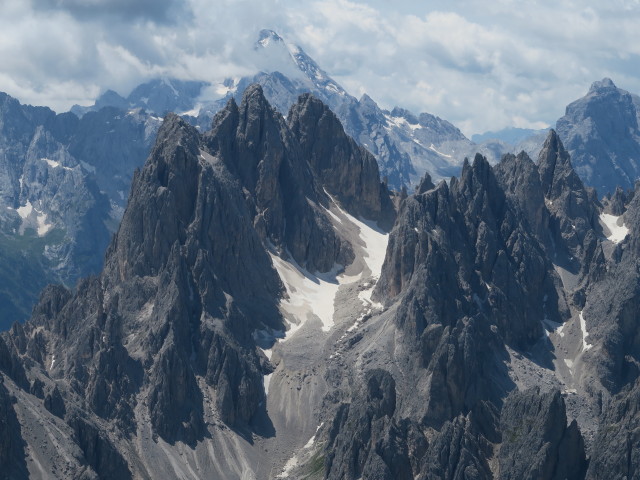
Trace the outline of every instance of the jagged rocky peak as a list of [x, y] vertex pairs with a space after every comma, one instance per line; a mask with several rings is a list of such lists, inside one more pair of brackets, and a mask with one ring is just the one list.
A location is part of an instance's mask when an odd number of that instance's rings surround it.
[[631, 201], [634, 195], [634, 190], [626, 191], [619, 187], [617, 187], [613, 193], [614, 194], [608, 194], [602, 199], [603, 211], [615, 216], [620, 216], [625, 213], [627, 204]]
[[129, 104], [126, 99], [113, 90], [108, 89], [96, 99], [95, 106], [96, 109], [100, 109], [106, 107], [115, 107], [123, 110], [128, 108]]
[[432, 322], [454, 325], [460, 318], [479, 312], [490, 312], [489, 317], [496, 323], [505, 339], [515, 346], [523, 347], [536, 341], [541, 333], [539, 318], [544, 318], [543, 306], [545, 297], [559, 307], [555, 309], [556, 321], [561, 321], [568, 312], [555, 288], [553, 268], [545, 256], [542, 244], [530, 232], [513, 202], [506, 196], [491, 167], [483, 156], [476, 156], [473, 163], [465, 162], [460, 179], [453, 178], [448, 187], [445, 182], [424, 192], [420, 191], [406, 200], [390, 237], [388, 251], [376, 293], [388, 302], [400, 295], [410, 303], [420, 296], [420, 307], [407, 307], [410, 315], [400, 316], [401, 322], [417, 323], [419, 332]]
[[640, 474], [640, 453], [637, 447], [640, 441], [640, 382], [637, 382], [615, 397], [605, 410], [595, 442], [598, 447], [591, 456], [587, 479], [594, 480], [601, 478], [634, 478]]
[[[129, 202], [118, 231], [108, 250], [102, 274], [83, 280], [73, 293], [63, 287], [49, 287], [44, 291], [31, 320], [0, 337], [0, 377], [21, 400], [35, 406], [20, 410], [20, 421], [30, 426], [47, 422], [56, 424], [54, 444], [64, 451], [43, 468], [58, 469], [58, 458], [71, 459], [68, 467], [77, 479], [82, 468], [91, 479], [97, 475], [115, 478], [158, 477], [181, 447], [212, 462], [224, 455], [203, 446], [243, 435], [245, 440], [268, 435], [264, 378], [274, 368], [253, 338], [256, 331], [283, 332], [286, 328], [278, 305], [285, 292], [270, 255], [295, 260], [312, 271], [333, 269], [337, 263], [347, 266], [354, 254], [350, 243], [340, 237], [326, 208], [334, 208], [297, 138], [283, 118], [267, 104], [260, 86], [249, 88], [239, 106], [232, 100], [216, 118], [211, 132], [204, 136], [174, 113], [166, 116], [147, 162], [134, 176]], [[347, 158], [332, 151], [331, 165], [343, 157], [349, 164], [345, 174], [360, 172], [353, 182], [370, 182], [383, 192], [379, 179], [361, 173], [373, 159], [343, 138], [347, 143]], [[24, 437], [37, 459], [47, 458], [46, 443]], [[5, 396], [0, 383], [0, 424], [12, 423]], [[6, 444], [7, 436], [0, 430], [0, 463], [13, 454]], [[333, 128], [317, 130], [318, 142], [336, 142]], [[299, 117], [301, 125], [315, 118], [306, 114]], [[388, 389], [388, 379], [380, 379], [380, 388]], [[336, 197], [348, 198], [349, 192], [336, 191]], [[256, 451], [243, 443], [238, 449]]]
[[597, 93], [609, 90], [610, 91], [618, 88], [610, 78], [605, 77], [602, 80], [593, 82], [589, 89], [589, 93]]
[[561, 196], [568, 188], [572, 191], [581, 191], [585, 190], [584, 185], [576, 173], [572, 166], [570, 156], [555, 130], [551, 129], [550, 130], [538, 158], [538, 167], [541, 181], [544, 192], [546, 198], [553, 200]]
[[418, 118], [408, 110], [401, 108], [396, 106], [391, 112], [391, 116], [395, 117], [399, 117], [403, 118], [412, 125], [417, 125], [419, 122]]
[[586, 272], [592, 256], [597, 249], [597, 238], [602, 236], [602, 230], [598, 218], [601, 207], [594, 189], [586, 188], [578, 175], [572, 166], [570, 157], [555, 130], [551, 130], [539, 155], [538, 164], [538, 170], [547, 208], [551, 215], [550, 230], [554, 242], [563, 253], [567, 255], [566, 262], [570, 269]]
[[[133, 274], [142, 275], [146, 272], [154, 274], [165, 264], [175, 241], [184, 243], [187, 227], [193, 215], [198, 177], [199, 136], [197, 131], [174, 114], [168, 114], [159, 131], [156, 143], [150, 155], [150, 160], [134, 179], [130, 201], [115, 241], [111, 248], [118, 260], [114, 265], [118, 267], [120, 278]], [[164, 235], [157, 235], [160, 230]]]
[[502, 441], [498, 454], [500, 479], [519, 479], [528, 478], [577, 480], [584, 478], [588, 465], [585, 455], [584, 441], [575, 419], [567, 427], [567, 420], [565, 403], [559, 391], [541, 392], [538, 387], [523, 392], [513, 391], [506, 400], [501, 413], [500, 426], [502, 433]]
[[499, 163], [493, 168], [499, 182], [508, 197], [519, 209], [535, 237], [548, 249], [551, 245], [549, 243], [550, 238], [548, 233], [549, 215], [545, 205], [545, 198], [538, 168], [528, 155], [524, 152], [520, 152], [517, 156], [512, 154], [505, 155]]
[[[254, 217], [240, 183], [222, 160], [211, 155], [199, 132], [173, 113], [165, 118], [155, 146], [144, 168], [135, 175], [130, 200], [119, 230], [108, 251], [102, 275], [82, 281], [74, 295], [60, 287], [46, 289], [35, 311], [33, 320], [6, 335], [8, 351], [0, 353], [3, 372], [18, 384], [35, 384], [49, 409], [77, 432], [59, 441], [83, 451], [87, 463], [102, 475], [127, 478], [120, 475], [123, 471], [142, 469], [144, 451], [136, 451], [128, 468], [119, 449], [130, 449], [98, 429], [101, 421], [109, 421], [128, 438], [155, 435], [172, 444], [178, 441], [194, 446], [208, 434], [205, 414], [236, 428], [251, 429], [251, 420], [264, 406], [263, 374], [270, 364], [257, 350], [251, 333], [257, 329], [280, 331], [285, 329], [277, 304], [283, 288], [260, 235], [256, 232]], [[29, 357], [24, 375], [14, 366]], [[99, 448], [104, 455], [91, 461], [91, 448]]]
[[[251, 195], [247, 199], [254, 218], [254, 226], [263, 239], [271, 243], [285, 255], [290, 254], [299, 264], [307, 267], [309, 271], [330, 271], [335, 264], [348, 265], [353, 259], [353, 253], [349, 244], [336, 234], [321, 206], [328, 204], [329, 199], [314, 176], [308, 160], [303, 154], [299, 144], [282, 116], [271, 107], [264, 96], [261, 86], [256, 84], [246, 89], [239, 107], [232, 101], [214, 118], [213, 129], [204, 137], [213, 155], [220, 156], [231, 172], [237, 175], [242, 185]], [[330, 142], [329, 137], [317, 142]]]
[[416, 194], [422, 194], [436, 187], [432, 181], [431, 176], [427, 173], [426, 172], [424, 176], [416, 188]]
[[347, 136], [339, 120], [329, 108], [311, 94], [303, 94], [290, 110], [288, 117], [288, 125], [300, 146], [302, 155], [310, 164], [316, 176], [326, 191], [338, 200], [345, 209], [354, 215], [378, 221], [390, 229], [395, 218], [395, 212], [385, 185], [381, 183], [379, 170], [376, 160], [367, 150], [357, 145], [353, 139]]
[[274, 31], [269, 29], [263, 29], [259, 32], [258, 39], [255, 44], [255, 48], [264, 47], [269, 46], [272, 42], [276, 43], [280, 43], [284, 44], [284, 39]]

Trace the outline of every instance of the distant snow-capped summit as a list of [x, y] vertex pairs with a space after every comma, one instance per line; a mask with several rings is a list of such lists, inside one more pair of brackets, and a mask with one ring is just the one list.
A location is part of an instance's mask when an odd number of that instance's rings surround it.
[[[382, 174], [391, 188], [415, 187], [427, 171], [435, 181], [458, 173], [465, 157], [474, 155], [476, 147], [451, 123], [427, 113], [416, 115], [399, 107], [389, 111], [383, 109], [366, 94], [359, 100], [351, 95], [310, 57], [300, 46], [289, 43], [274, 30], [261, 30], [249, 55], [255, 69], [255, 74], [239, 78], [206, 79], [206, 81], [188, 81], [164, 78], [150, 81], [136, 87], [126, 99], [112, 91], [107, 91], [90, 107], [75, 106], [72, 111], [78, 115], [107, 106], [128, 109], [142, 108], [148, 113], [160, 116], [171, 110], [186, 117], [202, 131], [208, 130], [214, 115], [233, 97], [239, 102], [246, 88], [253, 83], [260, 84], [268, 101], [285, 116], [301, 94], [310, 92], [334, 111], [342, 123], [346, 132], [373, 153], [377, 160]], [[498, 159], [491, 150], [481, 149], [492, 161]]]

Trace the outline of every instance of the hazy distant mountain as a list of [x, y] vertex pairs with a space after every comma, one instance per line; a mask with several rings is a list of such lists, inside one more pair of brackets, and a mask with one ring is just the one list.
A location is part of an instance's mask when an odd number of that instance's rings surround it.
[[[256, 75], [239, 78], [228, 78], [216, 85], [205, 82], [185, 82], [173, 79], [159, 79], [140, 85], [125, 99], [113, 91], [108, 91], [100, 97], [92, 107], [75, 107], [71, 110], [79, 115], [106, 106], [111, 106], [126, 110], [140, 107], [147, 113], [161, 116], [169, 110], [182, 115], [202, 131], [208, 130], [214, 115], [233, 97], [238, 103], [248, 85], [255, 83], [261, 84], [266, 97], [275, 108], [285, 116], [301, 94], [311, 93], [331, 108], [341, 120], [347, 133], [373, 153], [378, 162], [382, 176], [387, 179], [389, 186], [398, 190], [403, 186], [414, 187], [426, 171], [435, 179], [447, 178], [460, 171], [464, 157], [475, 154], [474, 145], [454, 126], [447, 121], [426, 113], [415, 115], [403, 109], [383, 110], [366, 94], [359, 100], [349, 94], [298, 46], [286, 43], [275, 31], [262, 30], [256, 42], [252, 57], [256, 66]], [[207, 99], [203, 94], [205, 86], [207, 93], [218, 92], [219, 99]]]
[[202, 91], [210, 83], [202, 81], [185, 81], [176, 79], [163, 78], [151, 80], [136, 87], [126, 99], [112, 90], [108, 90], [99, 97], [93, 106], [86, 107], [75, 105], [70, 110], [80, 117], [91, 111], [97, 111], [105, 107], [113, 107], [123, 110], [143, 109], [148, 112], [163, 116], [167, 113], [174, 112], [181, 114], [187, 113], [194, 109], [196, 102]]
[[491, 131], [480, 134], [474, 134], [472, 137], [472, 141], [478, 144], [491, 140], [498, 140], [510, 144], [515, 145], [532, 136], [544, 133], [546, 134], [546, 129], [539, 130], [518, 128], [514, 127], [509, 127], [495, 132]]
[[632, 188], [635, 182], [640, 176], [640, 97], [618, 88], [610, 79], [606, 78], [601, 81], [594, 82], [586, 95], [567, 106], [566, 113], [557, 123], [557, 131], [570, 153], [576, 170], [585, 183], [596, 188], [599, 194], [613, 193], [618, 186], [627, 189]]

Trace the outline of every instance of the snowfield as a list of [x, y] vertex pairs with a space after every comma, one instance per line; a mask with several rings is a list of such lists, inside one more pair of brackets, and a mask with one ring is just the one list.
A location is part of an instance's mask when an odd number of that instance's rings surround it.
[[600, 215], [600, 219], [603, 225], [607, 228], [610, 233], [607, 239], [615, 243], [619, 243], [625, 238], [629, 231], [629, 230], [624, 224], [622, 220], [621, 216], [616, 216], [609, 214], [604, 213]]

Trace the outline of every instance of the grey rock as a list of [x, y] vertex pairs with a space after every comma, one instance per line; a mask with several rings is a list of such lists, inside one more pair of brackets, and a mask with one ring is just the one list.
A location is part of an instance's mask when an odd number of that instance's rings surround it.
[[326, 449], [328, 453], [325, 462], [325, 477], [330, 479], [347, 478], [404, 479], [412, 478], [406, 445], [401, 426], [395, 424], [392, 420], [396, 407], [395, 381], [388, 372], [381, 370], [373, 370], [366, 373], [363, 381], [351, 404], [345, 404], [340, 407], [331, 427]]
[[559, 391], [541, 393], [537, 388], [523, 392], [514, 392], [506, 399], [500, 418], [502, 441], [498, 456], [500, 472], [499, 479], [584, 479], [587, 465], [582, 437], [574, 419], [568, 427], [564, 402]]
[[611, 478], [626, 478], [630, 479], [637, 478], [640, 474], [640, 451], [638, 447], [640, 440], [639, 434], [640, 430], [640, 389], [637, 382], [633, 387], [617, 396], [608, 407], [602, 418], [596, 439], [596, 445], [598, 445], [591, 457], [586, 479]]
[[600, 252], [595, 238], [602, 237], [602, 229], [598, 221], [598, 215], [601, 208], [594, 190], [585, 187], [572, 165], [570, 156], [555, 131], [551, 130], [539, 155], [538, 166], [541, 184], [550, 218], [549, 228], [557, 251], [566, 262], [565, 267], [583, 276], [589, 273], [592, 261]]
[[626, 209], [626, 205], [631, 201], [634, 191], [632, 190], [626, 192], [618, 186], [612, 194], [608, 194], [602, 199], [603, 211], [615, 216], [620, 216], [624, 214]]
[[421, 467], [420, 479], [440, 478], [445, 479], [487, 479], [494, 478], [487, 460], [492, 456], [492, 445], [488, 437], [493, 440], [494, 428], [490, 427], [487, 432], [483, 427], [483, 423], [475, 419], [482, 416], [487, 416], [488, 425], [495, 425], [495, 413], [486, 404], [481, 404], [472, 412], [465, 416], [460, 415], [444, 425], [440, 431], [436, 433], [428, 448]]
[[97, 478], [101, 479], [114, 478], [131, 479], [132, 475], [123, 457], [96, 427], [82, 418], [72, 418], [70, 423], [74, 431], [75, 437], [83, 452], [86, 461], [97, 474]]
[[600, 81], [594, 82], [586, 95], [567, 106], [565, 115], [557, 121], [556, 128], [572, 158], [578, 173], [586, 184], [596, 188], [600, 195], [614, 192], [617, 186], [627, 189], [631, 188], [639, 175], [638, 167], [636, 159], [640, 156], [640, 131], [638, 125], [638, 104], [630, 93], [616, 87], [610, 79], [606, 78]]
[[205, 138], [213, 154], [222, 158], [229, 170], [239, 178], [243, 187], [252, 197], [248, 200], [256, 229], [263, 239], [270, 242], [281, 251], [288, 252], [301, 265], [312, 271], [327, 272], [336, 264], [347, 265], [352, 262], [353, 254], [349, 245], [338, 237], [321, 209], [323, 205], [328, 205], [328, 198], [314, 178], [309, 164], [281, 115], [273, 110], [266, 100], [260, 86], [254, 85], [246, 90], [239, 109], [233, 100], [216, 116], [212, 130], [206, 134]]
[[550, 216], [545, 204], [545, 196], [537, 167], [524, 151], [517, 155], [507, 154], [495, 168], [496, 176], [506, 194], [519, 209], [527, 222], [530, 230], [546, 248], [550, 248], [549, 226]]
[[289, 127], [299, 143], [303, 157], [308, 160], [314, 172], [326, 191], [336, 198], [345, 209], [354, 215], [377, 221], [389, 228], [394, 224], [395, 212], [385, 185], [381, 184], [379, 171], [375, 158], [346, 135], [338, 119], [329, 108], [320, 101], [309, 94], [303, 94], [290, 111], [288, 117]]
[[[537, 340], [541, 334], [539, 319], [545, 316], [543, 309], [545, 294], [550, 303], [560, 301], [555, 285], [553, 268], [546, 258], [541, 244], [529, 233], [526, 225], [520, 221], [516, 209], [506, 197], [489, 165], [483, 157], [477, 156], [472, 166], [466, 162], [460, 180], [453, 179], [450, 187], [443, 183], [431, 190], [407, 199], [389, 239], [388, 253], [376, 291], [378, 296], [388, 302], [409, 287], [413, 293], [407, 297], [420, 303], [414, 308], [418, 335], [433, 321], [444, 326], [453, 326], [459, 318], [479, 312], [491, 312], [489, 316], [503, 332], [508, 342], [521, 346]], [[511, 324], [510, 318], [522, 319], [516, 324]]]
[[103, 255], [113, 230], [119, 221], [124, 208], [133, 170], [144, 162], [160, 121], [139, 112], [130, 114], [111, 108], [88, 114], [81, 121], [72, 113], [57, 115], [48, 108], [25, 106], [3, 93], [0, 169], [1, 222], [0, 249], [0, 296], [2, 300], [0, 328], [5, 330], [15, 321], [23, 321], [28, 317], [40, 291], [47, 283], [63, 283], [72, 287], [80, 277], [100, 271], [103, 263]]
[[0, 373], [0, 478], [4, 480], [15, 479], [24, 479], [29, 478], [28, 472], [26, 466], [24, 446], [21, 436], [21, 428], [13, 408], [13, 404], [16, 400], [10, 394], [4, 384], [3, 376]]

